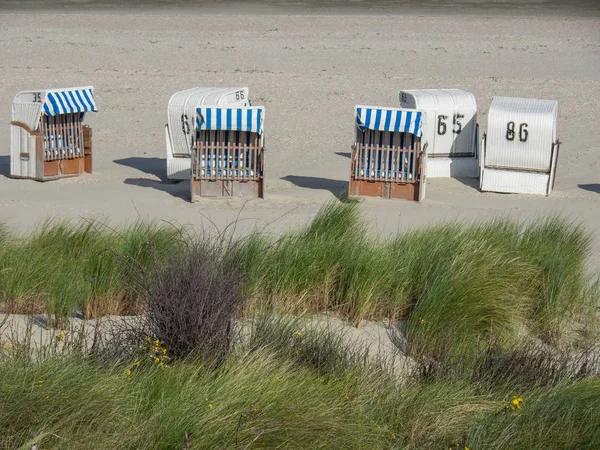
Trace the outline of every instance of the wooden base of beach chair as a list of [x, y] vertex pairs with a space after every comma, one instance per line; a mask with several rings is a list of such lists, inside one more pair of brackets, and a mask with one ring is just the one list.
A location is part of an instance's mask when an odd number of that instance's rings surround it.
[[92, 128], [84, 125], [83, 130], [84, 156], [70, 159], [60, 159], [48, 161], [44, 161], [43, 155], [44, 153], [42, 138], [40, 135], [37, 139], [40, 144], [37, 145], [38, 169], [38, 173], [35, 179], [39, 181], [49, 181], [69, 177], [77, 176], [85, 172], [92, 173]]
[[49, 161], [44, 162], [44, 172], [42, 180], [45, 181], [58, 178], [78, 175], [84, 172], [84, 158], [76, 158], [74, 159], [69, 159]]
[[33, 130], [27, 124], [17, 121], [11, 121], [11, 177], [33, 179], [40, 181], [47, 181], [65, 177], [77, 176], [84, 172], [92, 173], [92, 129], [88, 126], [83, 124], [83, 114], [76, 112], [51, 116], [41, 115], [37, 129]]
[[86, 125], [83, 126], [84, 148], [84, 171], [91, 174], [93, 169], [92, 158], [92, 128]]
[[389, 199], [402, 199], [414, 201], [419, 201], [420, 197], [419, 192], [420, 186], [416, 183], [397, 183], [378, 181], [355, 180], [351, 178], [349, 188], [349, 196], [360, 196], [379, 197]]
[[[421, 148], [421, 139], [411, 134], [383, 132], [366, 129], [364, 131], [357, 128], [356, 143], [352, 146], [349, 191], [349, 196], [360, 196], [377, 197], [389, 199], [401, 199], [413, 201], [420, 201], [424, 198], [425, 190], [425, 152]], [[382, 141], [391, 145], [381, 145]]]
[[242, 181], [226, 180], [204, 180], [193, 178], [191, 180], [191, 198], [192, 202], [202, 197], [224, 197], [263, 198], [263, 180]]

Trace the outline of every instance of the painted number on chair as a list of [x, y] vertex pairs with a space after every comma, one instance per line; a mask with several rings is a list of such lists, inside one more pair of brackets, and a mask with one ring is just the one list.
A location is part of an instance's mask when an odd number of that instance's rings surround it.
[[33, 95], [33, 102], [37, 102], [38, 103], [42, 102], [42, 97], [40, 92], [35, 92], [31, 95]]
[[[464, 118], [464, 115], [458, 113], [453, 115], [453, 127], [452, 132], [457, 135], [461, 133], [463, 128], [461, 120]], [[437, 132], [438, 135], [445, 135], [447, 131], [447, 125], [445, 121], [448, 120], [448, 116], [444, 115], [438, 115]]]
[[245, 98], [244, 91], [243, 91], [239, 90], [241, 91], [236, 91], [235, 94], [236, 100], [244, 100]]
[[[510, 121], [507, 125], [506, 138], [509, 141], [515, 141], [516, 131], [515, 129], [516, 125], [514, 121]], [[521, 123], [519, 126], [519, 142], [526, 142], [528, 138], [528, 123]]]
[[190, 127], [188, 118], [187, 114], [183, 114], [181, 117], [182, 125], [182, 129], [184, 134], [189, 135], [190, 133]]

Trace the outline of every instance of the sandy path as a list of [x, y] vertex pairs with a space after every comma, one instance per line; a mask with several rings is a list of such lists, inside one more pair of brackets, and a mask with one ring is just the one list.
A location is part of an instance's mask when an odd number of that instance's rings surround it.
[[[383, 233], [434, 221], [508, 215], [528, 219], [541, 213], [560, 212], [587, 223], [596, 235], [596, 262], [600, 261], [600, 22], [597, 16], [584, 17], [484, 15], [407, 16], [345, 15], [272, 15], [130, 14], [0, 14], [0, 125], [0, 168], [0, 218], [17, 229], [26, 229], [48, 216], [102, 216], [116, 223], [141, 217], [157, 217], [200, 227], [212, 220], [220, 227], [237, 217], [242, 201], [207, 201], [193, 205], [187, 202], [188, 185], [162, 183], [165, 172], [163, 127], [170, 93], [196, 85], [248, 85], [254, 103], [266, 105], [267, 161], [266, 200], [248, 202], [239, 217], [255, 219], [275, 232], [307, 221], [335, 191], [347, 189], [350, 147], [353, 135], [353, 106], [358, 103], [396, 105], [399, 88], [457, 87], [473, 91], [478, 101], [480, 125], [485, 132], [489, 102], [494, 95], [558, 99], [559, 103], [559, 137], [563, 140], [555, 189], [550, 198], [480, 193], [469, 183], [449, 179], [429, 181], [426, 201], [421, 205], [398, 201], [366, 200], [365, 211], [376, 229]], [[101, 112], [88, 117], [94, 129], [95, 174], [45, 184], [8, 178], [10, 104], [15, 93], [26, 88], [93, 84]], [[255, 224], [254, 219], [239, 223], [242, 231]]]

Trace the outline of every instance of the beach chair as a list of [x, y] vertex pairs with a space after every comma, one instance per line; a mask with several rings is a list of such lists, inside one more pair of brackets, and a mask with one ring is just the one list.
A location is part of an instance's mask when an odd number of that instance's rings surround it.
[[197, 87], [172, 94], [168, 104], [167, 123], [165, 127], [167, 172], [167, 178], [174, 180], [185, 180], [190, 179], [191, 171], [191, 160], [194, 137], [195, 122], [197, 108], [204, 105], [242, 107], [250, 104], [247, 87]]
[[10, 173], [12, 178], [27, 178], [43, 181], [78, 175], [84, 172], [92, 173], [92, 129], [83, 123], [86, 112], [97, 111], [93, 93], [93, 86], [58, 89], [43, 89], [32, 91], [24, 91], [17, 94], [13, 101], [10, 140]]
[[434, 178], [442, 177], [475, 178], [479, 177], [477, 110], [476, 100], [473, 94], [467, 91], [456, 89], [423, 89], [419, 90], [402, 90], [399, 94], [401, 108], [419, 109], [427, 115], [427, 123], [423, 128], [423, 139], [428, 143], [427, 154], [427, 178]]
[[191, 201], [196, 200], [200, 197], [263, 197], [264, 135], [263, 131], [264, 107], [243, 106], [239, 107], [203, 106], [197, 108], [195, 136], [191, 162]]
[[423, 111], [394, 108], [385, 108], [373, 106], [355, 106], [356, 126], [355, 142], [352, 148], [349, 196], [370, 196], [388, 198], [397, 198], [419, 201], [425, 198], [426, 143], [423, 150], [421, 144], [423, 123], [425, 118]]
[[502, 97], [494, 97], [489, 110], [487, 131], [482, 140], [480, 190], [504, 193], [519, 193], [548, 195], [553, 188], [560, 144], [556, 137], [557, 101]]

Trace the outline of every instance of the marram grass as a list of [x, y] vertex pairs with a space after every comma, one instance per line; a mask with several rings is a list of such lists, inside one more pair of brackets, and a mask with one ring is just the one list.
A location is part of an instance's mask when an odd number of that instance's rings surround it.
[[46, 313], [60, 317], [66, 317], [79, 310], [87, 317], [105, 314], [130, 314], [138, 311], [142, 303], [138, 288], [143, 282], [143, 275], [158, 260], [163, 259], [166, 254], [176, 251], [181, 244], [181, 230], [173, 226], [141, 221], [129, 226], [113, 229], [95, 221], [83, 221], [79, 223], [64, 221], [46, 221], [29, 235], [8, 235], [0, 249], [0, 300], [8, 313]]
[[45, 449], [79, 448], [150, 449], [182, 448], [187, 433], [190, 449], [305, 448], [442, 449], [505, 449], [599, 448], [600, 438], [597, 425], [600, 414], [600, 385], [598, 380], [585, 380], [522, 391], [501, 385], [494, 388], [458, 380], [398, 383], [383, 371], [371, 371], [359, 365], [330, 373], [320, 373], [310, 366], [263, 350], [234, 352], [218, 371], [211, 370], [196, 360], [181, 360], [163, 368], [144, 365], [127, 369], [122, 365], [100, 365], [87, 358], [74, 357], [50, 358], [38, 362], [20, 359], [3, 360], [0, 366], [0, 448], [27, 448], [34, 443]]
[[[591, 244], [590, 234], [580, 225], [559, 217], [545, 218], [525, 224], [506, 219], [469, 223], [450, 223], [428, 226], [381, 239], [371, 235], [362, 216], [359, 203], [334, 201], [325, 205], [310, 224], [279, 236], [257, 233], [219, 244], [226, 261], [243, 269], [245, 294], [251, 298], [245, 309], [247, 313], [269, 310], [277, 313], [332, 312], [349, 321], [410, 319], [409, 343], [421, 353], [436, 356], [447, 342], [466, 342], [468, 346], [513, 339], [523, 333], [531, 333], [553, 344], [572, 329], [573, 322], [591, 320], [598, 303], [598, 290], [587, 270]], [[129, 314], [143, 312], [145, 300], [142, 287], [150, 281], [153, 268], [185, 246], [211, 238], [184, 233], [181, 228], [155, 222], [139, 222], [114, 229], [95, 221], [84, 221], [78, 224], [67, 222], [46, 222], [29, 235], [12, 235], [0, 226], [0, 300], [8, 312], [46, 312], [63, 318], [79, 311], [87, 317], [109, 314]]]

